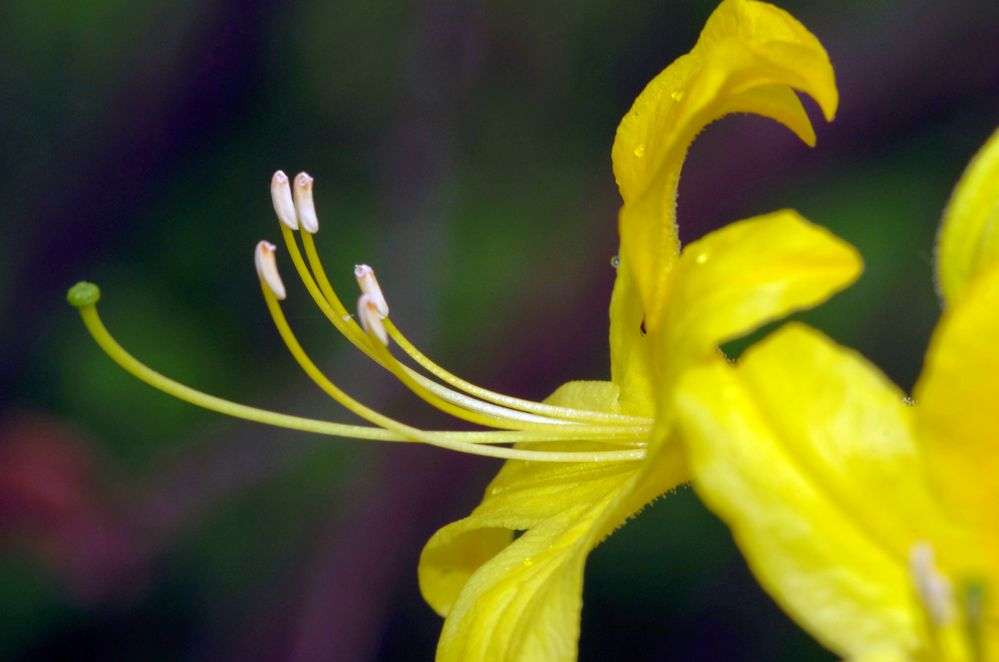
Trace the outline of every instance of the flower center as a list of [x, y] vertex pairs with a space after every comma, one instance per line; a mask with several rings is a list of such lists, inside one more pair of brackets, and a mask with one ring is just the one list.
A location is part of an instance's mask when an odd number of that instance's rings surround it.
[[953, 584], [940, 570], [936, 563], [934, 546], [926, 541], [918, 541], [909, 549], [909, 573], [929, 628], [931, 643], [935, 650], [935, 659], [954, 659], [983, 660], [984, 584], [980, 582], [966, 582], [955, 595]]
[[[641, 460], [653, 422], [648, 418], [557, 406], [496, 393], [468, 382], [442, 368], [417, 349], [390, 320], [388, 304], [371, 266], [357, 264], [354, 273], [361, 291], [355, 316], [350, 314], [334, 290], [320, 260], [312, 235], [320, 229], [312, 194], [313, 178], [301, 172], [291, 185], [285, 173], [277, 171], [271, 181], [272, 201], [289, 255], [308, 293], [333, 326], [352, 344], [427, 403], [459, 419], [488, 428], [474, 431], [424, 430], [402, 423], [366, 406], [349, 396], [322, 372], [303, 350], [283, 313], [280, 302], [287, 294], [276, 264], [276, 246], [262, 240], [256, 247], [254, 259], [264, 300], [283, 342], [303, 370], [327, 395], [371, 425], [355, 425], [298, 417], [251, 407], [206, 394], [169, 379], [135, 359], [116, 342], [103, 325], [95, 308], [101, 292], [91, 283], [79, 283], [70, 290], [67, 300], [79, 310], [83, 321], [99, 346], [124, 369], [152, 386], [187, 402], [235, 417], [288, 428], [334, 436], [386, 441], [423, 443], [472, 454], [511, 459], [556, 462], [608, 462]], [[537, 445], [548, 442], [585, 442], [590, 449], [594, 441], [608, 445], [608, 450], [545, 450]], [[392, 340], [424, 373], [399, 361], [388, 347]]]
[[933, 626], [942, 627], [953, 621], [954, 617], [953, 590], [951, 584], [936, 566], [934, 549], [930, 543], [923, 541], [915, 544], [910, 548], [909, 558], [910, 574], [924, 610]]

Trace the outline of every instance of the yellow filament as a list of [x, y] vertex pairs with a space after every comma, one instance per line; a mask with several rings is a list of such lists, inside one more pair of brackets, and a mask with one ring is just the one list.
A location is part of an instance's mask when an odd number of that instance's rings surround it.
[[[539, 425], [570, 425], [575, 421], [549, 417], [521, 409], [511, 409], [500, 404], [485, 402], [439, 384], [377, 351], [372, 342], [348, 312], [335, 292], [323, 268], [310, 233], [300, 233], [312, 271], [306, 266], [292, 231], [282, 224], [281, 231], [293, 263], [307, 290], [328, 319], [351, 343], [374, 361], [394, 374], [419, 397], [457, 418], [482, 425], [520, 429], [538, 429]], [[632, 425], [644, 423], [647, 419], [632, 419]], [[512, 402], [518, 399], [508, 398]]]
[[[428, 444], [475, 454], [516, 459], [559, 462], [590, 461], [594, 462], [634, 460], [644, 458], [644, 450], [621, 451], [578, 452], [535, 451], [518, 449], [476, 446], [472, 444], [461, 444], [434, 434], [404, 424], [368, 408], [347, 395], [328, 379], [308, 357], [298, 342], [284, 317], [277, 299], [265, 283], [261, 281], [262, 291], [276, 327], [290, 352], [309, 377], [332, 398], [350, 411], [374, 424]], [[563, 439], [592, 439], [590, 434], [578, 434], [574, 428], [562, 428], [564, 432], [554, 435]], [[523, 432], [525, 441], [529, 439], [529, 435]], [[596, 430], [607, 433], [606, 429]]]
[[509, 431], [485, 432], [423, 431], [398, 425], [418, 435], [378, 427], [344, 424], [288, 415], [252, 407], [209, 395], [168, 378], [138, 361], [116, 342], [104, 326], [96, 310], [96, 304], [79, 307], [82, 320], [97, 344], [114, 362], [141, 381], [171, 396], [194, 405], [233, 417], [279, 427], [332, 436], [395, 442], [412, 442], [433, 443], [422, 437], [435, 438], [434, 445], [468, 453], [511, 459], [563, 462], [597, 462], [638, 460], [645, 456], [642, 450], [597, 453], [575, 452], [556, 452], [550, 453], [479, 445], [489, 443], [565, 441], [564, 435], [513, 432]]
[[561, 407], [518, 398], [491, 391], [466, 381], [451, 373], [434, 362], [416, 348], [402, 333], [388, 317], [384, 322], [388, 334], [397, 345], [418, 364], [432, 374], [448, 384], [489, 402], [537, 414], [565, 419], [614, 425], [624, 425], [628, 426], [643, 425], [647, 426], [651, 424], [651, 419], [618, 414]]
[[234, 417], [275, 426], [329, 435], [388, 441], [401, 440], [400, 436], [379, 428], [335, 423], [282, 414], [252, 407], [209, 395], [168, 378], [137, 360], [116, 342], [101, 321], [94, 304], [79, 308], [81, 317], [87, 329], [102, 350], [117, 364], [141, 381], [178, 399], [212, 411]]
[[[337, 295], [322, 266], [312, 235], [306, 232], [300, 232], [304, 250], [319, 288], [334, 310], [341, 311], [345, 315], [349, 313]], [[362, 336], [366, 336], [355, 322], [352, 327]], [[293, 233], [289, 230], [286, 240], [293, 241]]]
[[[617, 425], [648, 425], [652, 422], [647, 418], [559, 407], [513, 397], [491, 391], [461, 379], [438, 365], [417, 349], [390, 320], [386, 319], [384, 324], [391, 338], [420, 366], [449, 385], [475, 397], [493, 404], [556, 419]], [[301, 232], [303, 246], [318, 287], [334, 311], [343, 316], [349, 315], [332, 286], [323, 267], [311, 235], [306, 232]], [[300, 275], [304, 280], [303, 269], [298, 267], [301, 257], [296, 260], [294, 254], [298, 252], [291, 230], [282, 225], [282, 230], [286, 243], [294, 245], [294, 249], [289, 245], [289, 251], [293, 253], [293, 259]], [[351, 321], [351, 331], [363, 333], [359, 326]], [[347, 338], [353, 342], [352, 336], [338, 326]], [[307, 285], [310, 292], [316, 287]]]
[[[373, 358], [368, 348], [367, 337], [330, 287], [325, 291], [321, 291], [305, 263], [296, 241], [293, 231], [280, 223], [283, 238], [294, 266], [307, 290], [317, 305], [333, 325], [339, 331], [356, 347], [368, 356]], [[312, 237], [307, 233], [302, 233], [303, 237]]]
[[[646, 427], [638, 426], [628, 428], [617, 426], [590, 426], [574, 423], [567, 423], [562, 428], [565, 438], [579, 438], [581, 434], [593, 439], [614, 439], [644, 437], [649, 431]], [[388, 367], [400, 380], [431, 405], [448, 413], [452, 413], [452, 407], [434, 396], [421, 393], [415, 386], [411, 384], [409, 376], [402, 370], [403, 366], [392, 356], [388, 348], [377, 342], [372, 342], [373, 350], [382, 363]], [[540, 424], [528, 422], [519, 422], [516, 429], [531, 430], [538, 430], [551, 429], [550, 424]], [[497, 427], [513, 427], [499, 425], [495, 422], [480, 423]]]
[[[318, 284], [307, 267], [295, 240], [293, 231], [281, 224], [282, 235], [293, 263], [303, 283], [317, 305], [328, 319], [353, 345], [378, 364], [396, 374], [394, 370], [384, 363], [372, 350], [371, 341], [342, 304], [325, 275], [315, 249], [315, 245], [308, 233], [301, 233], [310, 263], [317, 272]], [[490, 423], [482, 416], [468, 415], [458, 409], [448, 409], [448, 413], [471, 422], [502, 427], [511, 427], [505, 424], [520, 421], [561, 425], [568, 421], [546, 418], [485, 403], [456, 392], [425, 377], [405, 366], [401, 366], [410, 379], [406, 383], [421, 398], [436, 397], [452, 403], [470, 412], [478, 412], [492, 418]]]

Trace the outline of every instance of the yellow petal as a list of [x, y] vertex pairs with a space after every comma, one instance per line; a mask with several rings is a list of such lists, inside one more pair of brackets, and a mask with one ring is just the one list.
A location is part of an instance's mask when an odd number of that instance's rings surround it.
[[[472, 661], [513, 660], [574, 660], [579, 633], [583, 572], [586, 556], [608, 528], [605, 523], [623, 493], [628, 491], [636, 476], [638, 464], [563, 465], [509, 461], [488, 488], [482, 502], [470, 516], [442, 528], [428, 542], [420, 558], [419, 579], [425, 599], [446, 618], [438, 647], [438, 660]], [[525, 532], [511, 544], [511, 531]]]
[[854, 280], [863, 268], [857, 251], [821, 227], [811, 224], [792, 211], [785, 210], [728, 225], [689, 245], [677, 265], [665, 296], [662, 318], [655, 323], [662, 328], [663, 338], [656, 345], [665, 355], [659, 363], [666, 372], [662, 385], [667, 384], [691, 363], [711, 356], [718, 344], [745, 334], [765, 323], [783, 317], [796, 310], [815, 305]]
[[[603, 465], [507, 462], [486, 490], [482, 503], [467, 517], [440, 529], [425, 546], [419, 564], [419, 582], [425, 600], [446, 619], [438, 648], [438, 660], [574, 659], [578, 639], [583, 567], [588, 553], [604, 534], [601, 525], [616, 498], [634, 479], [638, 466], [632, 463]], [[545, 401], [554, 405], [612, 412], [618, 411], [618, 386], [608, 382], [571, 382], [561, 387]], [[524, 533], [514, 541], [513, 531]]]
[[582, 380], [565, 383], [544, 400], [546, 404], [560, 407], [609, 413], [621, 413], [619, 400], [620, 396], [620, 389], [615, 383], [606, 381], [587, 381]]
[[[419, 580], [424, 597], [433, 608], [446, 617], [438, 649], [438, 660], [472, 661], [515, 660], [574, 660], [578, 641], [584, 564], [590, 550], [649, 501], [679, 484], [686, 466], [676, 451], [678, 444], [669, 444], [669, 451], [657, 453], [642, 463], [619, 463], [602, 465], [507, 462], [487, 489], [482, 502], [468, 517], [441, 528], [427, 544], [420, 559]], [[545, 402], [558, 405], [614, 410], [619, 389], [609, 382], [572, 382], [563, 386]], [[514, 540], [512, 531], [524, 532]]]
[[944, 214], [938, 239], [937, 264], [939, 290], [946, 304], [951, 305], [957, 301], [976, 274], [999, 257], [999, 130], [997, 130], [973, 159], [960, 179]]
[[769, 4], [744, 0], [725, 0], [710, 17], [695, 47], [668, 67], [645, 88], [619, 126], [612, 152], [614, 171], [623, 202], [619, 217], [622, 264], [628, 264], [634, 285], [646, 317], [657, 318], [662, 295], [678, 253], [675, 219], [675, 198], [681, 166], [692, 140], [707, 124], [731, 112], [750, 112], [781, 121], [810, 145], [815, 141], [811, 124], [792, 88], [808, 93], [818, 102], [828, 120], [835, 114], [838, 98], [832, 67], [820, 42], [789, 14]]
[[729, 525], [760, 582], [795, 619], [835, 652], [849, 657], [900, 653], [910, 656], [925, 649], [924, 617], [908, 572], [908, 551], [916, 541], [935, 538], [940, 521], [924, 480], [922, 463], [913, 438], [912, 410], [903, 403], [903, 394], [862, 358], [839, 347], [804, 326], [789, 325], [748, 351], [737, 369], [720, 361], [686, 373], [677, 390], [678, 421], [687, 441], [696, 490]]
[[920, 431], [936, 486], [955, 512], [979, 529], [987, 538], [986, 554], [992, 561], [992, 581], [999, 587], [999, 431], [999, 297], [999, 263], [995, 263], [978, 275], [954, 306], [946, 311], [932, 338], [923, 371], [915, 390]]
[[620, 402], [622, 414], [652, 417], [654, 410], [653, 365], [651, 355], [651, 340], [643, 330], [645, 314], [629, 263], [623, 261], [619, 265], [610, 305], [610, 356], [612, 382], [620, 388], [621, 398]]

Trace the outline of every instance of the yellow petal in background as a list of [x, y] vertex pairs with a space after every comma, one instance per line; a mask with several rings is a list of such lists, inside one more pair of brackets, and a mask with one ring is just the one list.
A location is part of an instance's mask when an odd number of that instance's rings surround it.
[[670, 65], [645, 88], [619, 126], [612, 152], [615, 177], [624, 203], [619, 216], [622, 264], [627, 262], [645, 317], [658, 320], [662, 296], [679, 252], [675, 221], [675, 199], [681, 167], [690, 143], [707, 124], [731, 112], [750, 112], [779, 120], [811, 145], [815, 137], [809, 120], [793, 90], [799, 90], [814, 97], [828, 120], [835, 114], [838, 98], [832, 67], [820, 42], [789, 14], [769, 4], [744, 0], [725, 0], [711, 16], [693, 50]]
[[863, 266], [856, 250], [824, 229], [808, 222], [793, 211], [785, 210], [731, 224], [687, 246], [665, 293], [661, 324], [664, 334], [660, 347], [674, 360], [660, 362], [667, 370], [666, 383], [691, 363], [711, 355], [718, 344], [745, 334], [765, 323], [785, 316], [797, 310], [817, 304], [856, 279]]
[[999, 130], [997, 130], [974, 158], [959, 181], [944, 214], [938, 239], [937, 258], [938, 286], [946, 305], [954, 305], [976, 274], [999, 258]]
[[902, 394], [864, 360], [805, 328], [791, 325], [749, 350], [738, 369], [721, 362], [689, 371], [678, 387], [679, 422], [687, 441], [695, 487], [708, 505], [728, 523], [757, 578], [782, 607], [817, 638], [840, 655], [852, 657], [904, 655], [908, 659], [928, 649], [925, 621], [908, 572], [908, 550], [935, 518], [924, 507], [931, 499], [921, 486], [922, 473], [912, 436], [911, 411], [902, 403]]
[[952, 512], [972, 524], [986, 536], [988, 546], [986, 554], [992, 561], [991, 575], [993, 582], [999, 582], [999, 343], [999, 262], [995, 262], [975, 279], [956, 303], [946, 311], [932, 338], [923, 372], [915, 390], [921, 435], [936, 487], [952, 507]]

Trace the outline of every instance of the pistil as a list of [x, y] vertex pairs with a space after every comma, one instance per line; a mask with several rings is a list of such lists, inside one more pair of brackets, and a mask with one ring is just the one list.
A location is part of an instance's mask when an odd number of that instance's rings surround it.
[[[496, 393], [461, 379], [437, 365], [416, 348], [389, 319], [389, 307], [372, 268], [366, 265], [356, 265], [354, 273], [361, 291], [356, 319], [348, 312], [327, 278], [311, 235], [319, 230], [312, 193], [313, 179], [303, 172], [295, 178], [293, 192], [286, 175], [279, 170], [271, 180], [271, 198], [290, 257], [303, 283], [321, 311], [349, 342], [394, 376], [413, 393], [436, 408], [459, 419], [496, 429], [470, 432], [422, 430], [397, 421], [356, 401], [324, 375], [303, 350], [282, 312], [280, 302], [288, 295], [277, 267], [274, 244], [261, 240], [253, 256], [265, 302], [282, 340], [302, 369], [324, 392], [348, 410], [367, 421], [371, 426], [346, 424], [286, 415], [240, 404], [198, 391], [165, 377], [132, 357], [108, 333], [95, 310], [100, 290], [84, 282], [71, 289], [68, 299], [79, 309], [83, 321], [99, 346], [125, 370], [152, 386], [182, 400], [227, 415], [281, 427], [336, 436], [385, 441], [418, 442], [472, 454], [509, 459], [552, 462], [613, 462], [642, 460], [651, 419], [555, 406]], [[390, 338], [421, 367], [445, 383], [438, 382], [397, 361], [389, 347]], [[533, 445], [547, 442], [580, 443], [587, 449], [547, 451]], [[594, 443], [610, 444], [615, 450], [591, 450]], [[306, 257], [299, 251], [295, 231], [299, 230]], [[511, 448], [500, 444], [529, 444]]]

